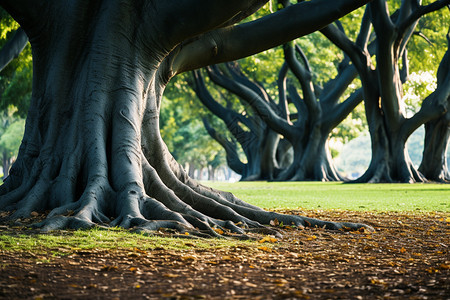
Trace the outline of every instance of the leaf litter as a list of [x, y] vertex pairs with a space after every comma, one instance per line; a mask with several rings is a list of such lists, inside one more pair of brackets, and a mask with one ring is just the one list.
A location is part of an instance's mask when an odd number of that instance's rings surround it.
[[[160, 247], [150, 249], [132, 248], [102, 249], [50, 249], [46, 252], [0, 250], [0, 298], [9, 299], [129, 299], [390, 299], [450, 299], [450, 224], [448, 213], [436, 213], [357, 212], [333, 210], [289, 211], [283, 212], [330, 220], [355, 221], [369, 224], [377, 230], [373, 233], [364, 232], [330, 231], [320, 228], [308, 228], [301, 230], [285, 226], [274, 219], [272, 226], [282, 229], [283, 237], [262, 236], [253, 243], [242, 246], [199, 248], [195, 246], [196, 240], [189, 239], [189, 248], [180, 250], [167, 249]], [[2, 233], [20, 230], [11, 228], [6, 224], [0, 224]], [[55, 251], [62, 255], [54, 255]]]

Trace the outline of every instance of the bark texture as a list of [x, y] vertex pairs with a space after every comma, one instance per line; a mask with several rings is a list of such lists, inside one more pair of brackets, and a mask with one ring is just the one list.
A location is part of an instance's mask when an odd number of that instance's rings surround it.
[[[364, 226], [359, 224], [327, 222], [303, 217], [268, 212], [239, 200], [231, 194], [207, 188], [191, 180], [171, 155], [161, 138], [159, 130], [159, 109], [165, 86], [173, 75], [199, 67], [248, 55], [317, 29], [368, 1], [336, 0], [331, 7], [325, 0], [301, 3], [280, 14], [271, 15], [263, 20], [239, 26], [225, 27], [246, 17], [266, 1], [248, 1], [99, 1], [72, 0], [68, 1], [1, 0], [0, 4], [19, 22], [29, 38], [32, 47], [34, 68], [33, 92], [24, 135], [17, 159], [8, 177], [0, 188], [0, 209], [14, 211], [12, 218], [28, 217], [33, 211], [51, 211], [46, 220], [38, 226], [46, 230], [65, 228], [87, 228], [96, 225], [153, 230], [169, 228], [204, 236], [219, 236], [217, 228], [230, 235], [239, 236], [251, 228], [262, 229], [275, 218], [284, 223], [299, 226], [319, 226], [334, 229], [357, 229]], [[268, 30], [262, 39], [259, 30]]]

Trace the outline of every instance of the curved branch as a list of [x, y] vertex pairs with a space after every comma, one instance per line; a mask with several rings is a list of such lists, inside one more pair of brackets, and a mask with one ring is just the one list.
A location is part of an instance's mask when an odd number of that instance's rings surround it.
[[156, 10], [167, 13], [167, 18], [164, 18], [164, 23], [160, 25], [164, 27], [173, 46], [187, 39], [192, 38], [204, 32], [232, 25], [239, 22], [255, 12], [269, 0], [250, 0], [246, 1], [234, 0], [222, 0], [218, 1], [200, 0], [183, 0], [177, 2], [175, 6], [171, 2], [168, 6], [168, 1], [160, 1]]
[[366, 8], [361, 22], [360, 29], [360, 31], [357, 37], [355, 44], [361, 48], [362, 49], [366, 49], [369, 42], [372, 25], [371, 21], [370, 10], [367, 6]]
[[294, 47], [290, 44], [285, 44], [283, 48], [286, 61], [291, 71], [293, 72], [300, 84], [303, 92], [303, 98], [306, 105], [308, 109], [310, 115], [315, 115], [320, 114], [321, 110], [314, 91], [314, 87], [312, 82], [312, 78], [311, 74], [308, 69], [300, 64], [295, 55]]
[[18, 57], [28, 43], [28, 38], [26, 34], [21, 27], [15, 32], [13, 37], [4, 45], [0, 51], [0, 71], [4, 69], [12, 60]]
[[338, 125], [354, 110], [356, 106], [362, 102], [364, 94], [362, 89], [358, 89], [344, 101], [335, 108], [332, 113], [326, 114], [324, 122], [324, 127], [329, 128], [334, 128]]
[[193, 71], [195, 83], [192, 87], [200, 100], [212, 113], [224, 121], [227, 127], [236, 139], [242, 146], [246, 151], [246, 146], [249, 140], [253, 140], [250, 135], [253, 135], [253, 133], [244, 130], [238, 123], [241, 119], [242, 116], [235, 112], [229, 109], [227, 109], [214, 100], [210, 93], [208, 91], [201, 76], [200, 71]]
[[284, 63], [281, 68], [278, 75], [277, 84], [279, 97], [279, 101], [278, 106], [280, 111], [281, 117], [286, 119], [289, 123], [289, 114], [286, 90], [287, 77], [288, 69], [287, 63]]
[[346, 68], [339, 70], [338, 75], [334, 79], [330, 80], [327, 84], [330, 88], [325, 90], [325, 94], [320, 96], [320, 102], [322, 107], [326, 106], [327, 107], [334, 107], [335, 104], [338, 103], [339, 99], [344, 93], [348, 87], [358, 75], [358, 73], [354, 65], [349, 64]]
[[233, 62], [229, 62], [225, 64], [230, 73], [233, 78], [233, 79], [251, 89], [260, 96], [260, 97], [268, 102], [270, 102], [270, 98], [265, 89], [260, 85], [256, 83], [249, 80], [243, 73], [240, 68], [239, 62], [235, 61]]
[[208, 68], [209, 75], [212, 81], [218, 85], [232, 92], [248, 103], [267, 124], [270, 127], [275, 131], [281, 134], [287, 138], [292, 138], [292, 129], [290, 125], [287, 121], [276, 114], [272, 108], [269, 103], [259, 97], [255, 92], [248, 88], [225, 76], [216, 70], [212, 68]]
[[416, 9], [406, 18], [401, 22], [398, 26], [399, 37], [403, 37], [408, 28], [409, 28], [419, 19], [426, 14], [436, 11], [450, 4], [450, 0], [439, 0], [425, 6], [421, 6]]
[[406, 120], [402, 127], [402, 134], [405, 140], [419, 127], [423, 124], [444, 114], [450, 109], [450, 29], [448, 35], [447, 33], [448, 48], [439, 66], [437, 74], [437, 89], [424, 100], [420, 110], [411, 118]]
[[277, 46], [320, 29], [356, 9], [366, 4], [372, 0], [335, 0], [331, 6], [328, 0], [314, 0], [296, 4], [254, 21], [231, 27], [215, 30], [199, 37], [189, 43], [181, 45], [170, 55], [172, 74], [176, 74], [214, 64], [227, 61], [231, 61], [251, 55]]
[[207, 120], [204, 118], [202, 118], [205, 128], [210, 136], [215, 140], [225, 149], [226, 155], [227, 164], [232, 170], [238, 174], [242, 175], [245, 169], [245, 165], [239, 158], [236, 147], [236, 144], [231, 142], [225, 137], [220, 134], [213, 128], [211, 126]]

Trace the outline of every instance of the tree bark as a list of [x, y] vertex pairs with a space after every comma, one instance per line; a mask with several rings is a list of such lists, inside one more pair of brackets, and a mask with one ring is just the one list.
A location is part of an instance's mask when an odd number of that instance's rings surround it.
[[[45, 230], [64, 228], [88, 228], [94, 226], [117, 226], [145, 231], [169, 228], [202, 236], [220, 236], [214, 229], [219, 228], [230, 236], [238, 237], [250, 228], [260, 229], [276, 218], [281, 222], [298, 226], [318, 226], [333, 229], [362, 228], [361, 224], [329, 222], [268, 212], [246, 203], [230, 194], [205, 187], [192, 180], [170, 154], [160, 135], [159, 128], [159, 110], [165, 85], [177, 73], [235, 57], [240, 57], [268, 48], [267, 38], [279, 42], [282, 30], [291, 25], [306, 25], [296, 36], [316, 30], [368, 1], [336, 0], [330, 8], [327, 1], [319, 0], [297, 5], [290, 18], [275, 16], [247, 26], [253, 33], [244, 36], [253, 40], [251, 50], [241, 46], [241, 26], [220, 28], [245, 17], [265, 1], [157, 1], [66, 1], [2, 0], [0, 4], [12, 14], [28, 35], [32, 47], [34, 68], [33, 93], [24, 136], [17, 159], [6, 181], [0, 188], [0, 209], [12, 211], [11, 219], [27, 217], [34, 211], [52, 210], [45, 221], [38, 225]], [[260, 29], [272, 28], [265, 37], [259, 35]], [[296, 35], [288, 33], [286, 40]], [[274, 29], [282, 25], [275, 35]]]

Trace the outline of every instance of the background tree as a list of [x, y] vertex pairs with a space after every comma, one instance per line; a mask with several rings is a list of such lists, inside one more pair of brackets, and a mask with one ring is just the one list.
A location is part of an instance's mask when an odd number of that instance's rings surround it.
[[371, 55], [367, 48], [361, 45], [361, 40], [352, 41], [336, 27], [331, 25], [322, 30], [326, 36], [350, 56], [359, 73], [364, 90], [364, 96], [366, 112], [372, 143], [372, 160], [368, 170], [358, 181], [363, 182], [391, 182], [395, 181], [406, 182], [424, 181], [425, 179], [412, 164], [406, 149], [406, 142], [409, 136], [422, 124], [442, 113], [436, 104], [434, 110], [424, 110], [411, 118], [407, 118], [403, 99], [402, 84], [407, 78], [408, 70], [406, 46], [420, 17], [425, 14], [443, 7], [449, 1], [437, 1], [423, 7], [413, 1], [403, 1], [399, 9], [391, 16], [384, 1], [374, 1], [368, 8], [365, 19], [362, 25], [367, 33], [366, 38], [370, 37], [370, 22], [374, 24], [376, 39], [372, 42], [376, 47], [376, 69], [372, 64]]
[[267, 124], [271, 129], [282, 135], [293, 145], [294, 153], [294, 161], [288, 168], [280, 173], [276, 180], [343, 180], [334, 167], [327, 145], [329, 134], [362, 100], [362, 94], [357, 92], [346, 100], [341, 102], [341, 97], [357, 75], [356, 69], [347, 60], [342, 64], [337, 76], [328, 82], [324, 89], [312, 82], [312, 71], [308, 61], [301, 49], [297, 47], [297, 51], [301, 57], [302, 63], [295, 55], [295, 51], [293, 45], [285, 45], [285, 53], [287, 64], [295, 75], [302, 89], [302, 97], [298, 94], [293, 86], [289, 87], [290, 101], [295, 105], [297, 113], [293, 124], [287, 108], [288, 95], [286, 81], [287, 68], [280, 71], [279, 84], [279, 104], [274, 106], [269, 97], [260, 96], [259, 89], [253, 89], [241, 83], [246, 79], [236, 66], [229, 67], [232, 76], [227, 76], [216, 68], [210, 70], [210, 78], [217, 84], [237, 94], [251, 106]]
[[[447, 151], [449, 143], [450, 133], [450, 56], [450, 28], [447, 37], [448, 48], [440, 64], [437, 74], [437, 85], [436, 90], [425, 99], [422, 106], [423, 108], [419, 113], [426, 114], [431, 110], [430, 114], [439, 114], [438, 118], [428, 121], [425, 125], [425, 142], [422, 161], [419, 170], [427, 179], [444, 182], [450, 180], [450, 174], [447, 162]], [[443, 114], [439, 113], [444, 110]]]
[[331, 5], [327, 0], [315, 0], [297, 4], [255, 21], [238, 25], [232, 25], [252, 14], [267, 1], [163, 1], [69, 1], [54, 2], [30, 0], [1, 0], [0, 4], [18, 21], [29, 38], [33, 51], [33, 92], [24, 135], [17, 159], [0, 190], [0, 208], [13, 211], [11, 218], [27, 217], [34, 211], [53, 210], [41, 225], [45, 229], [90, 227], [96, 224], [146, 229], [173, 228], [198, 234], [202, 231], [209, 235], [218, 235], [215, 226], [242, 234], [247, 227], [258, 228], [276, 218], [285, 224], [321, 226], [329, 228], [360, 228], [361, 225], [328, 222], [267, 212], [244, 202], [227, 193], [209, 189], [191, 180], [169, 152], [160, 135], [159, 126], [160, 105], [165, 87], [171, 78], [177, 74], [220, 62], [235, 60], [273, 47], [314, 31], [367, 3], [369, 1], [337, 0]]
[[[229, 140], [223, 135], [214, 130], [208, 122], [204, 120], [207, 129], [210, 135], [226, 149], [228, 161], [235, 171], [242, 175], [242, 180], [255, 180], [274, 179], [279, 168], [279, 163], [276, 156], [278, 147], [279, 135], [269, 128], [261, 117], [253, 112], [244, 99], [238, 96], [242, 103], [239, 107], [241, 111], [234, 108], [230, 100], [225, 99], [226, 106], [221, 105], [211, 94], [207, 89], [200, 71], [194, 71], [193, 75], [195, 83], [192, 86], [201, 102], [216, 116], [222, 120], [233, 137], [240, 145], [247, 159], [245, 163], [240, 160], [237, 150], [237, 146], [233, 140]], [[260, 101], [264, 101], [275, 110], [283, 110], [286, 102], [275, 103], [261, 83], [252, 81], [242, 74], [235, 74], [234, 80], [246, 88], [254, 91], [252, 97], [258, 97]], [[217, 67], [208, 68], [209, 77], [214, 81], [214, 74], [220, 72]], [[237, 94], [233, 89], [223, 86], [226, 92], [218, 94], [225, 95]], [[285, 66], [279, 75], [285, 77], [287, 70]]]

